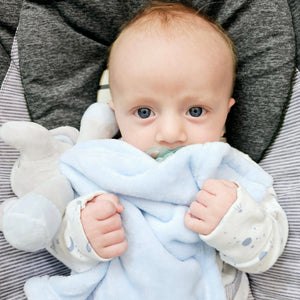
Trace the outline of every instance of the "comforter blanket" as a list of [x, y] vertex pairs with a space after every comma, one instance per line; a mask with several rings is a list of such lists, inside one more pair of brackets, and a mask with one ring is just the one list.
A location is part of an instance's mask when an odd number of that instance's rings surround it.
[[61, 170], [69, 179], [77, 195], [84, 195], [99, 190], [103, 190], [117, 195], [125, 208], [121, 215], [128, 242], [128, 249], [123, 255], [108, 262], [101, 262], [95, 267], [85, 272], [79, 273], [74, 272], [68, 277], [55, 276], [51, 277], [34, 278], [27, 282], [26, 289], [28, 299], [159, 299], [206, 299], [225, 299], [225, 294], [216, 260], [216, 251], [203, 242], [197, 234], [187, 229], [184, 224], [184, 215], [205, 180], [212, 178], [223, 178], [236, 181], [245, 188], [256, 201], [261, 201], [273, 179], [243, 154], [224, 143], [219, 142], [186, 146], [161, 162], [155, 160], [143, 152], [120, 140], [98, 140], [80, 143], [62, 155]]

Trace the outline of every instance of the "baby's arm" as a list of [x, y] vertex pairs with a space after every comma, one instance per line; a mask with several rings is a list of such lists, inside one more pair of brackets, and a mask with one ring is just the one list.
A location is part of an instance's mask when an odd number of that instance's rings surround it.
[[124, 209], [115, 195], [99, 192], [94, 193], [77, 198], [68, 204], [62, 223], [55, 237], [52, 241], [47, 250], [71, 269], [79, 272], [87, 270], [101, 262], [106, 261], [115, 256], [121, 255], [127, 249], [127, 242], [124, 236], [124, 231], [121, 225], [121, 221], [119, 213]]
[[[259, 203], [255, 202], [242, 186], [237, 187], [237, 199], [231, 206], [213, 231], [206, 233], [201, 231], [200, 236], [202, 240], [219, 251], [221, 257], [224, 261], [245, 272], [254, 273], [263, 272], [270, 268], [276, 261], [281, 254], [287, 241], [288, 231], [288, 225], [286, 215], [276, 200], [276, 196], [273, 187], [269, 189], [267, 194], [263, 200]], [[197, 232], [197, 218], [187, 215], [185, 220], [188, 227]], [[188, 223], [190, 219], [192, 222]]]

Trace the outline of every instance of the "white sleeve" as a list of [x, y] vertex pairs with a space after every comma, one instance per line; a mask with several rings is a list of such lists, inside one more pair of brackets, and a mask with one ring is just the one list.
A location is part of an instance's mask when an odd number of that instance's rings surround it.
[[99, 191], [77, 198], [70, 202], [67, 207], [60, 227], [58, 231], [47, 249], [50, 253], [71, 269], [80, 272], [85, 271], [98, 264], [100, 262], [107, 261], [110, 259], [103, 259], [97, 255], [89, 243], [82, 226], [80, 217], [81, 211], [85, 206], [86, 203], [98, 195], [103, 194], [103, 191]]
[[254, 201], [243, 187], [238, 187], [238, 198], [213, 232], [205, 236], [200, 234], [200, 238], [208, 244], [218, 250], [222, 260], [240, 270], [250, 273], [258, 273], [263, 272], [271, 267], [282, 253], [287, 240], [288, 232], [288, 224], [286, 215], [276, 200], [276, 195], [272, 187], [270, 188], [265, 198], [259, 203]]

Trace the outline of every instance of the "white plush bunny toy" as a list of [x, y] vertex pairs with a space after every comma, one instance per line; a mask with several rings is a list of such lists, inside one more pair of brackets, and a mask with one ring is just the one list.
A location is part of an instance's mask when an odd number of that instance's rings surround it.
[[[59, 162], [61, 154], [75, 144], [81, 141], [95, 139], [112, 138], [118, 130], [115, 119], [114, 114], [107, 103], [110, 99], [109, 88], [99, 91], [98, 102], [91, 105], [84, 114], [81, 121], [80, 131], [72, 127], [60, 127], [52, 130], [48, 130], [40, 125], [32, 122], [13, 121], [4, 124], [0, 129], [0, 137], [8, 144], [19, 150], [21, 154], [11, 170], [11, 183], [12, 189], [17, 198], [7, 199], [0, 208], [0, 228], [8, 242], [14, 247], [26, 251], [36, 251], [44, 248], [48, 245], [58, 229], [66, 206], [74, 197], [72, 188], [68, 181], [59, 171]], [[100, 82], [100, 86], [108, 86], [108, 73], [104, 72]]]

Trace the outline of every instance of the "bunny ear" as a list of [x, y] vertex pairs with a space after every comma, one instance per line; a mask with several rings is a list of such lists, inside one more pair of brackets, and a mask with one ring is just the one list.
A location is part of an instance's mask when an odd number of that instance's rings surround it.
[[92, 104], [85, 112], [81, 120], [79, 136], [77, 142], [90, 140], [97, 139], [109, 139], [116, 135], [118, 131], [118, 126], [116, 121], [115, 114], [110, 107], [109, 103], [112, 99], [110, 92], [109, 83], [109, 74], [107, 69], [102, 74], [99, 85], [97, 97], [97, 103]]
[[95, 139], [105, 139], [112, 138], [118, 131], [118, 126], [115, 117], [114, 113], [110, 107], [107, 103], [93, 103], [87, 110], [84, 114], [81, 121], [80, 132], [77, 142]]
[[102, 74], [99, 85], [97, 97], [97, 103], [92, 104], [86, 111], [82, 117], [79, 136], [77, 142], [95, 139], [106, 139], [111, 138], [117, 134], [118, 130], [118, 126], [115, 117], [114, 113], [110, 107], [109, 103], [112, 99], [109, 86], [109, 73], [106, 69]]

